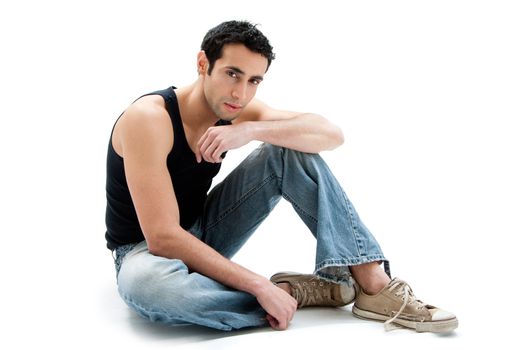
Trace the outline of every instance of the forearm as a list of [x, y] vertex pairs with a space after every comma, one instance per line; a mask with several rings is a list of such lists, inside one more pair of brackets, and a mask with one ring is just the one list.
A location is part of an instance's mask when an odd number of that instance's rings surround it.
[[344, 142], [344, 137], [340, 128], [331, 123], [323, 117], [313, 114], [302, 114], [289, 119], [265, 121], [249, 121], [247, 126], [252, 139], [295, 150], [308, 153], [318, 153], [322, 151], [336, 148]]
[[153, 254], [172, 259], [180, 259], [192, 270], [197, 272], [232, 288], [246, 292], [256, 296], [261, 292], [263, 288], [267, 288], [272, 283], [267, 279], [225, 258], [212, 248], [195, 237], [190, 233], [180, 228], [171, 234], [166, 234], [156, 245]]

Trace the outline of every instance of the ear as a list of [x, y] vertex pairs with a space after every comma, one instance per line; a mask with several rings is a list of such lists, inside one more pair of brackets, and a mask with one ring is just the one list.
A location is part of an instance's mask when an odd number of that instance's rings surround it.
[[198, 54], [197, 58], [197, 62], [198, 74], [201, 75], [201, 74], [204, 75], [207, 73], [208, 65], [209, 63], [205, 53], [202, 49]]

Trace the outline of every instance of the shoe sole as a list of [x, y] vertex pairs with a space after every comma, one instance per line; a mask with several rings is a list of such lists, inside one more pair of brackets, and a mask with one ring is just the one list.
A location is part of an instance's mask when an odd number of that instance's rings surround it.
[[[448, 320], [436, 321], [418, 322], [397, 318], [391, 323], [395, 323], [404, 327], [413, 329], [417, 332], [424, 332], [443, 333], [452, 331], [458, 327], [458, 322], [457, 318], [452, 319]], [[352, 309], [352, 313], [356, 316], [363, 319], [381, 321], [385, 321], [391, 318], [391, 317], [360, 309], [354, 305]]]

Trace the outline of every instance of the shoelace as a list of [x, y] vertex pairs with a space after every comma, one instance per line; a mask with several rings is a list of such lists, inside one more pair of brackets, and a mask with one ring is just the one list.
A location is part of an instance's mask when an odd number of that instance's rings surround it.
[[417, 300], [410, 286], [405, 282], [399, 279], [395, 278], [388, 289], [390, 292], [398, 288], [398, 291], [394, 295], [398, 297], [402, 296], [403, 301], [403, 305], [401, 307], [393, 317], [384, 322], [385, 331], [389, 331], [394, 329], [403, 328], [393, 323], [392, 323], [404, 310], [408, 304], [419, 304], [418, 309], [422, 309], [425, 305], [419, 300]]
[[299, 283], [294, 284], [292, 291], [292, 296], [297, 300], [298, 304], [298, 309], [306, 305], [310, 305], [312, 304], [317, 305], [320, 303], [317, 301], [323, 301], [327, 299], [332, 300], [330, 291], [331, 283], [322, 281], [320, 282], [313, 281], [305, 282]]

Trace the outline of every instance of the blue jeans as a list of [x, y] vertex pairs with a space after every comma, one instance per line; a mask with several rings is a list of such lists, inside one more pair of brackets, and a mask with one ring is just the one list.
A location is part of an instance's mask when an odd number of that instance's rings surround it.
[[[231, 258], [243, 245], [280, 200], [286, 198], [317, 240], [315, 274], [325, 279], [340, 283], [347, 283], [351, 280], [349, 266], [382, 260], [388, 274], [388, 264], [376, 240], [362, 222], [344, 192], [326, 164], [318, 154], [309, 154], [267, 144], [262, 144], [219, 184], [210, 191], [202, 215], [189, 230], [194, 235], [226, 257]], [[145, 318], [171, 325], [190, 323], [223, 330], [229, 330], [250, 327], [266, 326], [265, 313], [254, 296], [228, 287], [203, 275], [189, 270], [181, 260], [164, 258], [150, 254], [145, 241], [140, 243], [118, 247], [116, 253], [117, 281], [121, 297], [132, 309]]]

